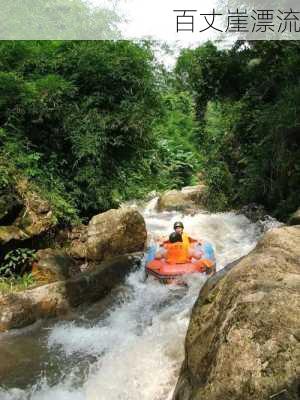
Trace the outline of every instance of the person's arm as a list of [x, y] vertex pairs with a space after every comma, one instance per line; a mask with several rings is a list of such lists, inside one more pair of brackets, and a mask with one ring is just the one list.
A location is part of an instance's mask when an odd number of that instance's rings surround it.
[[160, 246], [158, 251], [156, 253], [155, 258], [157, 259], [161, 259], [165, 257], [166, 253], [166, 248], [165, 250], [164, 246]]
[[188, 239], [190, 244], [195, 244], [199, 243], [201, 246], [203, 243], [203, 241], [201, 240], [196, 239], [192, 238], [189, 236]]
[[194, 247], [189, 249], [189, 256], [198, 260], [202, 258], [203, 254], [203, 251], [198, 248]]
[[168, 238], [167, 240], [166, 236], [157, 236], [155, 240], [158, 245], [160, 246], [164, 246], [164, 244], [168, 242]]

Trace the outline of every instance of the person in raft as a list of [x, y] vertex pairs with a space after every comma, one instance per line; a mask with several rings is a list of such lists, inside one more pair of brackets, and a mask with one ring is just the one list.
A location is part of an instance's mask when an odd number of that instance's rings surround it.
[[202, 241], [200, 241], [193, 239], [183, 232], [184, 228], [182, 222], [175, 222], [174, 227], [174, 232], [170, 234], [168, 241], [165, 241], [161, 244], [159, 249], [155, 256], [156, 259], [160, 259], [164, 258], [167, 263], [174, 264], [182, 264], [191, 262], [193, 258], [199, 266], [200, 270], [209, 274], [215, 272], [215, 263], [211, 260], [207, 259], [206, 256], [207, 251], [203, 251], [201, 245], [203, 245], [205, 250], [205, 243]]
[[[202, 241], [191, 238], [187, 233], [183, 232], [184, 228], [184, 226], [182, 222], [180, 221], [176, 221], [178, 222], [175, 222], [173, 227], [175, 233], [179, 233], [182, 237], [182, 240], [186, 248], [190, 248], [191, 245], [194, 245], [198, 243], [201, 245], [202, 243]], [[159, 236], [161, 237], [157, 237], [156, 242], [158, 242], [161, 247], [165, 242], [168, 242], [168, 238], [167, 240], [166, 237]]]
[[182, 241], [184, 246], [188, 249], [189, 249], [199, 243], [201, 245], [202, 243], [203, 242], [192, 238], [186, 233], [184, 231], [184, 226], [182, 222], [180, 221], [176, 221], [178, 222], [175, 222], [173, 227], [175, 233], [179, 233], [182, 237]]
[[[197, 240], [190, 237], [187, 233], [183, 232], [184, 228], [184, 224], [180, 221], [176, 221], [173, 226], [174, 230], [174, 234], [178, 234], [179, 236], [172, 235], [174, 241], [177, 237], [178, 241], [183, 243], [183, 247], [184, 247], [187, 254], [190, 254], [190, 257], [194, 256], [193, 257], [198, 259], [201, 258], [201, 249], [199, 252], [199, 246], [198, 248], [198, 252], [194, 250], [197, 244], [201, 246], [202, 242], [202, 241]], [[169, 238], [169, 240], [162, 240], [162, 238], [161, 237], [158, 241], [161, 248], [166, 244], [170, 242], [170, 238], [172, 234], [171, 234]]]
[[[160, 247], [155, 256], [156, 259], [160, 259], [165, 258], [167, 263], [174, 264], [181, 264], [185, 263], [190, 262], [191, 258], [201, 259], [202, 253], [195, 251], [195, 249], [189, 245], [187, 246], [183, 238], [181, 233], [175, 231], [171, 233], [168, 240], [163, 242]], [[198, 241], [193, 241], [196, 243]]]

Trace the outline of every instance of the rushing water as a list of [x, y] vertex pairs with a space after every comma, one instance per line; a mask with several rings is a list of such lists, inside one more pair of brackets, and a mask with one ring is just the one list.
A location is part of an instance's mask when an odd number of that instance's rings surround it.
[[[29, 329], [20, 335], [9, 334], [0, 336], [0, 400], [123, 400], [170, 400], [184, 355], [184, 340], [192, 307], [206, 278], [203, 274], [188, 277], [188, 288], [169, 285], [161, 285], [151, 277], [145, 283], [143, 270], [141, 269], [129, 275], [125, 283], [114, 289], [106, 299], [86, 309], [80, 309], [66, 321], [48, 322]], [[205, 239], [213, 243], [216, 251], [218, 269], [246, 254], [254, 247], [261, 234], [260, 226], [252, 223], [244, 216], [232, 213], [210, 214], [202, 212], [193, 216], [183, 216], [174, 212], [158, 213], [154, 211], [155, 199], [142, 209], [150, 235], [169, 233], [175, 220], [183, 220], [187, 232], [192, 236]]]

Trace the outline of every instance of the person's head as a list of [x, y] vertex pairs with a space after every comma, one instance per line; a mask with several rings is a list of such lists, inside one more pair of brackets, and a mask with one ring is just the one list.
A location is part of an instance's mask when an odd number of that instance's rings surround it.
[[174, 230], [177, 234], [178, 233], [182, 234], [184, 227], [183, 223], [180, 221], [178, 221], [174, 223]]
[[170, 234], [169, 237], [169, 242], [171, 243], [182, 242], [182, 237], [180, 233], [174, 232]]

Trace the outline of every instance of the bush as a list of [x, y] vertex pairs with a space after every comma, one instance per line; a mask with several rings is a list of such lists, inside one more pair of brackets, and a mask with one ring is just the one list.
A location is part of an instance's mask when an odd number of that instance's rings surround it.
[[23, 276], [26, 271], [28, 270], [35, 258], [35, 251], [27, 248], [20, 248], [11, 251], [7, 253], [4, 257], [4, 261], [2, 263], [0, 267], [0, 274], [6, 277], [10, 277], [12, 278], [18, 276]]
[[[118, 177], [124, 173], [128, 179], [133, 161], [138, 163], [155, 142], [152, 126], [161, 113], [161, 101], [159, 88], [156, 82], [152, 51], [147, 43], [135, 43], [128, 41], [104, 41], [98, 42], [84, 41], [56, 42], [29, 42], [21, 46], [22, 55], [21, 59], [12, 42], [0, 43], [0, 85], [3, 90], [0, 95], [0, 117], [4, 133], [0, 138], [3, 143], [1, 151], [3, 158], [11, 160], [12, 169], [19, 170], [35, 184], [49, 201], [61, 222], [73, 222], [79, 217], [87, 221], [92, 215], [118, 205], [114, 192], [119, 181]], [[7, 179], [3, 177], [1, 185], [5, 185]]]
[[209, 184], [210, 200], [217, 208], [222, 207], [238, 206], [252, 202], [261, 203], [271, 214], [283, 219], [299, 207], [300, 185], [300, 144], [299, 140], [300, 112], [300, 60], [299, 43], [295, 41], [278, 42], [274, 41], [254, 41], [242, 46], [243, 42], [239, 42], [230, 50], [220, 50], [208, 43], [194, 50], [184, 50], [179, 58], [176, 68], [179, 85], [188, 88], [196, 102], [198, 121], [201, 127], [197, 138], [207, 180]]

